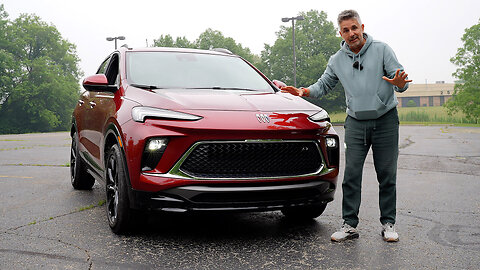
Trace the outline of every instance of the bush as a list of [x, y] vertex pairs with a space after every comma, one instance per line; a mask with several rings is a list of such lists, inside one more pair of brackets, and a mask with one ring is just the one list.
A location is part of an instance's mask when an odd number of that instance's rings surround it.
[[415, 101], [413, 100], [409, 100], [406, 105], [406, 107], [417, 107], [417, 105]]

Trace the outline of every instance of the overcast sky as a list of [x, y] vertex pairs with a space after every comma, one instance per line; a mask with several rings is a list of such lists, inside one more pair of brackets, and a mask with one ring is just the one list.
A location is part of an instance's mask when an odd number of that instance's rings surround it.
[[336, 24], [336, 17], [340, 11], [347, 9], [357, 9], [365, 26], [365, 31], [375, 39], [388, 43], [393, 49], [414, 83], [432, 83], [439, 81], [454, 82], [452, 75], [456, 68], [449, 60], [462, 45], [461, 39], [466, 29], [479, 22], [480, 14], [480, 0], [406, 0], [402, 1], [372, 0], [332, 0], [328, 1], [318, 0], [245, 0], [239, 1], [217, 0], [132, 0], [128, 1], [120, 0], [0, 0], [12, 21], [22, 13], [34, 13], [44, 21], [57, 27], [63, 37], [76, 45], [78, 54], [81, 60], [80, 66], [86, 75], [93, 74], [101, 62], [114, 48], [114, 43], [106, 41], [105, 37], [122, 35], [127, 38], [118, 45], [126, 43], [131, 47], [144, 47], [163, 34], [170, 34], [175, 38], [184, 36], [192, 42], [208, 28], [222, 32], [224, 36], [231, 37], [258, 55], [264, 48], [264, 44], [273, 45], [280, 26], [292, 24], [280, 22], [282, 17], [291, 17], [313, 9], [327, 12], [329, 20]]

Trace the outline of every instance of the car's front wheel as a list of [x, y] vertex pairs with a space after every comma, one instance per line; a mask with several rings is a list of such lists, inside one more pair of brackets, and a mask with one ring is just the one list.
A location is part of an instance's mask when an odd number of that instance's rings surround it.
[[316, 218], [322, 214], [326, 208], [327, 204], [318, 204], [320, 205], [307, 206], [303, 206], [293, 207], [282, 209], [282, 213], [288, 218], [297, 219], [312, 219]]
[[79, 141], [77, 132], [74, 132], [72, 135], [71, 151], [70, 160], [70, 165], [71, 183], [74, 189], [81, 190], [86, 190], [91, 189], [95, 182], [95, 179], [87, 171], [84, 164], [82, 159], [79, 154]]
[[132, 210], [130, 209], [128, 195], [128, 188], [127, 184], [128, 178], [123, 160], [122, 154], [118, 145], [113, 145], [109, 150], [106, 161], [106, 185], [107, 213], [109, 225], [114, 233], [119, 234], [127, 231], [130, 227], [132, 215]]

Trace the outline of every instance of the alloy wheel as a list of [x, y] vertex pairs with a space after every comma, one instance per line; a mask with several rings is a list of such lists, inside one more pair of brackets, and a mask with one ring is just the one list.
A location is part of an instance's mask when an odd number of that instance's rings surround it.
[[70, 159], [70, 165], [71, 181], [73, 182], [75, 178], [77, 169], [77, 162], [76, 147], [77, 149], [76, 137], [74, 136], [72, 136], [71, 152]]
[[118, 182], [118, 177], [117, 162], [116, 158], [114, 154], [111, 154], [108, 160], [107, 167], [107, 183], [106, 187], [107, 205], [108, 218], [111, 225], [116, 223], [118, 216], [119, 189]]

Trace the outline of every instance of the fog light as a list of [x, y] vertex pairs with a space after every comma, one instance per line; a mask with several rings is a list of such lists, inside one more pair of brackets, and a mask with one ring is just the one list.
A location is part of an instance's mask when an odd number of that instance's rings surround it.
[[151, 139], [148, 143], [147, 149], [150, 151], [164, 151], [167, 145], [168, 140], [165, 138], [154, 138], [156, 139]]
[[327, 139], [326, 137], [326, 143], [327, 147], [332, 148], [336, 148], [337, 146], [337, 141], [336, 139], [332, 137], [328, 137]]
[[142, 171], [146, 171], [153, 170], [157, 165], [163, 155], [168, 143], [168, 138], [151, 138], [146, 142], [142, 157]]
[[338, 137], [326, 137], [325, 140], [327, 155], [327, 159], [328, 167], [338, 167], [339, 165], [340, 150], [338, 144], [339, 142]]

